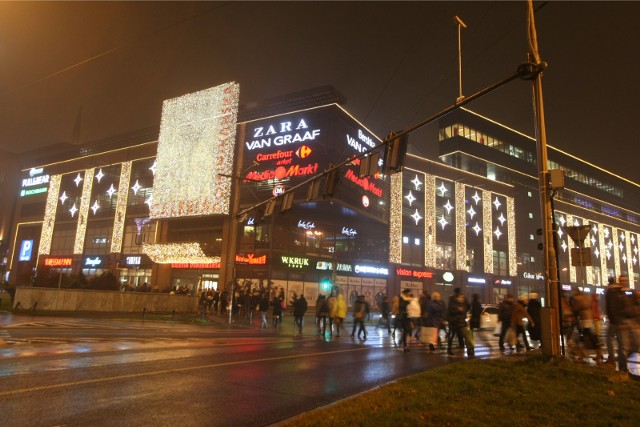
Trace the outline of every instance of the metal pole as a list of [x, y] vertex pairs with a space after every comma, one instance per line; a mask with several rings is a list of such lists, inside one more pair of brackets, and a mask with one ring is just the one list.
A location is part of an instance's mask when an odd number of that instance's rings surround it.
[[[559, 282], [557, 272], [556, 256], [553, 244], [554, 235], [550, 193], [548, 165], [546, 131], [542, 85], [542, 72], [534, 74], [533, 83], [533, 96], [536, 125], [536, 132], [540, 201], [542, 220], [546, 290], [552, 308], [560, 308], [559, 293]], [[530, 58], [536, 67], [544, 68], [545, 64], [540, 59], [535, 28], [533, 2], [528, 0], [528, 27]], [[551, 348], [543, 347], [545, 354], [556, 356], [560, 353], [558, 344], [560, 336], [559, 319], [558, 323], [551, 322], [550, 332]]]
[[467, 28], [467, 26], [458, 16], [454, 16], [454, 21], [457, 25], [458, 39], [458, 51], [459, 73], [459, 96], [456, 100], [457, 103], [462, 101], [464, 98], [462, 88], [462, 68], [461, 33], [461, 27]]

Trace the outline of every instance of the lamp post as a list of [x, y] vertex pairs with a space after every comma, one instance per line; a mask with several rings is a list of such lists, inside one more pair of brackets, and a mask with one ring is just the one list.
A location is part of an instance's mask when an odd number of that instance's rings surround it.
[[465, 98], [462, 91], [462, 62], [461, 39], [461, 30], [463, 27], [467, 29], [467, 25], [461, 20], [461, 18], [456, 15], [454, 18], [454, 22], [455, 22], [457, 26], [458, 42], [458, 54], [459, 76], [459, 96], [456, 100], [456, 104], [460, 102]]

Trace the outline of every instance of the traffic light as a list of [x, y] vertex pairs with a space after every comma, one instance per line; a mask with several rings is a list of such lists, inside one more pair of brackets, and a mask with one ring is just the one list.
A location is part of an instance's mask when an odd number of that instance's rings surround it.
[[328, 293], [331, 291], [333, 285], [331, 280], [329, 277], [325, 277], [321, 279], [320, 283], [320, 287], [321, 291]]
[[292, 192], [288, 192], [290, 193], [286, 193], [283, 195], [283, 199], [281, 204], [281, 208], [280, 212], [283, 213], [291, 209], [293, 204], [294, 198], [294, 193]]
[[337, 190], [337, 188], [339, 181], [339, 168], [331, 169], [334, 166], [330, 164], [329, 169], [331, 170], [327, 174], [325, 185], [324, 198], [332, 198]]
[[361, 158], [360, 161], [359, 178], [364, 178], [370, 176], [375, 175], [378, 170], [378, 165], [380, 157], [380, 152], [374, 152], [365, 157]]
[[408, 142], [408, 133], [399, 137], [398, 138], [394, 132], [390, 132], [386, 139], [387, 142], [385, 147], [384, 168], [384, 174], [398, 172], [402, 170], [406, 153]]
[[276, 202], [275, 199], [274, 200], [270, 200], [270, 201], [266, 203], [263, 216], [264, 217], [268, 216], [272, 214], [274, 210]]
[[307, 202], [318, 198], [319, 197], [320, 183], [320, 178], [317, 178], [310, 182], [307, 192], [306, 200]]

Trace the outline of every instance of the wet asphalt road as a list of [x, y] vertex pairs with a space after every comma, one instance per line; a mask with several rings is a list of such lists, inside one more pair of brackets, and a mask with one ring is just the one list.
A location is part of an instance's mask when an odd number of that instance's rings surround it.
[[[269, 425], [411, 374], [448, 363], [467, 359], [462, 350], [456, 350], [456, 357], [449, 357], [443, 352], [430, 353], [417, 343], [408, 354], [400, 351], [385, 330], [369, 325], [367, 341], [349, 338], [350, 328], [338, 338], [318, 335], [309, 315], [303, 336], [295, 334], [291, 317], [286, 317], [280, 330], [258, 328], [256, 320], [252, 328], [246, 321], [228, 325], [225, 318], [218, 317], [207, 323], [191, 324], [134, 319], [78, 318], [31, 316], [14, 316], [0, 313], [0, 426], [142, 426], [146, 425], [215, 426]], [[477, 342], [476, 357], [498, 357], [495, 340], [489, 330]], [[484, 345], [493, 343], [492, 349]]]

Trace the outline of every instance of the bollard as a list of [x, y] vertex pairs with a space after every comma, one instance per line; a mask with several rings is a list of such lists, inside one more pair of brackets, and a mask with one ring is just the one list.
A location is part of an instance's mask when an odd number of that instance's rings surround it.
[[143, 320], [145, 318], [146, 314], [146, 308], [147, 307], [143, 308]]

